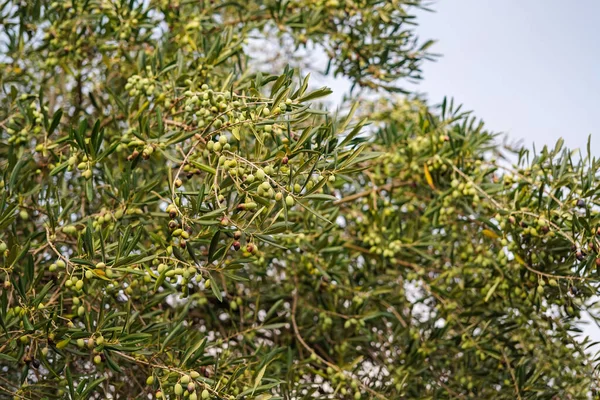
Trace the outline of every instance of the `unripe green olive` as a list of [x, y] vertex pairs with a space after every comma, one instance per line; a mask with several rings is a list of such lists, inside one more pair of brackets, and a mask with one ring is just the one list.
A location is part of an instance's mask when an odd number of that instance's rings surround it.
[[181, 384], [180, 383], [176, 383], [174, 387], [174, 393], [179, 396], [183, 394], [183, 388]]
[[206, 400], [210, 398], [210, 394], [208, 390], [207, 389], [203, 389], [202, 393], [201, 394], [201, 398], [204, 400]]
[[96, 355], [93, 359], [93, 362], [96, 364], [101, 364], [102, 362], [102, 357], [100, 355]]
[[285, 200], [286, 204], [288, 207], [292, 207], [293, 206], [295, 202], [294, 198], [290, 195], [288, 195]]
[[146, 384], [148, 385], [152, 385], [154, 382], [154, 378], [151, 374], [151, 376], [148, 376], [146, 380]]
[[62, 231], [66, 234], [73, 234], [77, 233], [77, 229], [75, 226], [69, 225], [64, 227], [63, 226]]

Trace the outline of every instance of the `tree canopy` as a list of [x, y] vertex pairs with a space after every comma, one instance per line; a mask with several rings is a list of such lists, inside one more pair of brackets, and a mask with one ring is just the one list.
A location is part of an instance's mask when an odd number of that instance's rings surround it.
[[[422, 0], [114, 0], [24, 1], [0, 0], [0, 291], [0, 398], [31, 399], [328, 399], [584, 399], [597, 394], [595, 345], [580, 332], [584, 320], [598, 321], [597, 297], [600, 266], [599, 161], [589, 153], [569, 151], [559, 143], [536, 152], [506, 146], [476, 118], [448, 100], [435, 107], [404, 90], [405, 82], [421, 79], [421, 63], [431, 59], [431, 43], [417, 38], [415, 12], [431, 5]], [[352, 92], [336, 112], [324, 106], [331, 89], [312, 86], [309, 75], [324, 71], [327, 77], [343, 76], [352, 82]], [[313, 52], [321, 53], [327, 65], [313, 66], [304, 57]]]

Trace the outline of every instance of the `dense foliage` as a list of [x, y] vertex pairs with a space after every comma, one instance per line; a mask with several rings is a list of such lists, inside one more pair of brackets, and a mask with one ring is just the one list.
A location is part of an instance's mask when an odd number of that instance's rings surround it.
[[[393, 399], [412, 398], [576, 399], [594, 396], [598, 381], [590, 342], [579, 335], [582, 318], [596, 320], [595, 298], [600, 265], [598, 160], [562, 149], [561, 143], [533, 155], [523, 149], [503, 149], [479, 121], [448, 102], [434, 108], [403, 92], [402, 79], [418, 79], [431, 42], [420, 42], [413, 31], [415, 8], [427, 6], [419, 0], [331, 0], [207, 1], [122, 0], [4, 1], [0, 5], [0, 280], [0, 398], [35, 399], [139, 398], [240, 399]], [[352, 80], [352, 100], [337, 113], [328, 112], [320, 103], [331, 90], [311, 86], [301, 55], [318, 50], [328, 59], [327, 72]], [[275, 51], [268, 63], [259, 47]]]

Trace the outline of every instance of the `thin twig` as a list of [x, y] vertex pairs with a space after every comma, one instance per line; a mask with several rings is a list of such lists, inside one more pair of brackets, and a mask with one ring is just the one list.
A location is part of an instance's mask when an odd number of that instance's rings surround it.
[[[295, 277], [295, 289], [293, 295], [293, 302], [292, 306], [291, 315], [292, 325], [294, 330], [295, 336], [300, 343], [311, 355], [314, 354], [321, 362], [330, 367], [338, 372], [348, 376], [352, 377], [351, 373], [342, 369], [338, 366], [326, 360], [315, 352], [304, 340], [300, 333], [296, 320], [295, 316], [298, 300], [298, 286], [297, 277]], [[357, 380], [360, 386], [374, 396], [378, 398], [383, 400], [387, 400], [387, 398], [367, 386], [359, 380]]]

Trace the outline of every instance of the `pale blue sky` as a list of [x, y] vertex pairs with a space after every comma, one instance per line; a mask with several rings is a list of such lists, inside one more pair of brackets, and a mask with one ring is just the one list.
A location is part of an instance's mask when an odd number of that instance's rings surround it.
[[432, 50], [443, 55], [437, 62], [429, 62], [424, 65], [424, 80], [413, 89], [426, 93], [431, 103], [439, 103], [444, 96], [450, 96], [483, 119], [490, 130], [507, 133], [512, 140], [522, 139], [529, 149], [535, 141], [537, 149], [546, 144], [552, 144], [562, 136], [568, 146], [585, 149], [588, 135], [592, 133], [592, 153], [600, 157], [600, 128], [596, 122], [600, 104], [600, 26], [597, 21], [600, 16], [600, 0], [580, 0], [569, 2], [554, 0], [438, 0], [434, 5], [435, 13], [419, 13], [417, 33], [424, 39], [438, 39]]

